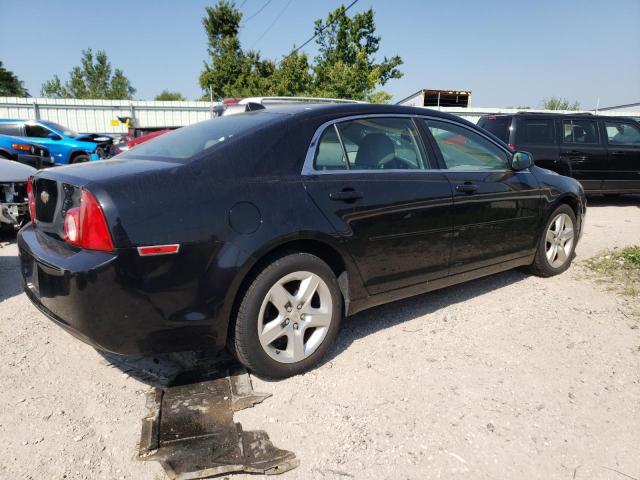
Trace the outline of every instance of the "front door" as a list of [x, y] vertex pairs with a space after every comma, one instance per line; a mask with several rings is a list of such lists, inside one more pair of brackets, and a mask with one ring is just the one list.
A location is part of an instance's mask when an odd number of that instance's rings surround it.
[[607, 176], [609, 168], [606, 148], [600, 138], [598, 126], [595, 119], [574, 119], [561, 120], [561, 137], [560, 154], [561, 160], [567, 164], [570, 176], [578, 180], [587, 191], [600, 191], [603, 187], [603, 182]]
[[542, 198], [537, 180], [529, 170], [514, 171], [510, 168], [508, 158], [509, 153], [492, 140], [468, 127], [452, 122], [441, 120], [424, 120], [427, 128], [436, 147], [446, 175], [451, 184], [454, 197], [454, 237], [450, 273], [455, 274], [530, 255], [535, 251], [541, 228], [540, 215]]
[[327, 127], [318, 141], [313, 163], [304, 176], [305, 187], [314, 201], [327, 217], [343, 240], [356, 263], [368, 292], [374, 294], [424, 282], [447, 275], [451, 245], [452, 221], [452, 201], [449, 183], [442, 172], [430, 170], [434, 158], [422, 142], [414, 121], [408, 117], [371, 117], [336, 123]]
[[68, 153], [68, 148], [61, 142], [62, 138], [56, 133], [41, 125], [33, 123], [26, 123], [24, 126], [24, 135], [29, 138], [29, 140], [44, 146], [49, 149], [51, 155], [54, 159], [54, 163], [64, 163]]
[[603, 191], [640, 191], [640, 126], [630, 121], [614, 120], [603, 121], [606, 136], [609, 168], [603, 184]]

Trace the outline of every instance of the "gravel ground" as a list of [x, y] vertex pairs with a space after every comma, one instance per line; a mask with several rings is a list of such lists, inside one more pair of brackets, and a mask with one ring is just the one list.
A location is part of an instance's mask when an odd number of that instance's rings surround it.
[[[276, 446], [294, 451], [302, 461], [300, 467], [282, 476], [286, 479], [420, 479], [453, 478], [476, 479], [640, 479], [640, 320], [631, 314], [639, 306], [587, 278], [581, 262], [605, 248], [637, 244], [640, 240], [640, 197], [608, 200], [591, 199], [585, 234], [578, 248], [576, 263], [567, 273], [547, 280], [512, 271], [366, 311], [348, 319], [326, 363], [308, 374], [276, 383], [253, 379], [255, 390], [274, 393], [266, 402], [235, 415], [246, 430], [265, 429]], [[12, 237], [0, 237], [0, 441], [0, 479], [164, 479], [164, 472], [156, 462], [141, 463], [134, 460], [144, 406], [144, 392], [163, 379], [128, 375], [126, 365], [113, 366], [109, 360], [62, 331], [40, 314], [20, 291], [17, 249]], [[155, 371], [168, 377], [189, 355], [162, 359]]]

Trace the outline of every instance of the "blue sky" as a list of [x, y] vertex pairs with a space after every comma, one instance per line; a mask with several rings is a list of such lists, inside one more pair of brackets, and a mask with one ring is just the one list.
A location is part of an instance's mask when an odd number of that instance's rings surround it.
[[[477, 0], [359, 0], [352, 12], [374, 7], [378, 32], [382, 37], [381, 55], [400, 54], [404, 61], [402, 79], [389, 82], [384, 88], [399, 99], [422, 88], [451, 88], [473, 90], [473, 106], [540, 106], [542, 99], [553, 95], [579, 101], [584, 108], [593, 108], [599, 96], [601, 106], [640, 102], [640, 0]], [[206, 37], [200, 22], [205, 6], [215, 3], [196, 0], [175, 1], [151, 0], [94, 2], [74, 0], [20, 2], [15, 0], [0, 0], [0, 60], [24, 81], [32, 95], [39, 94], [41, 84], [55, 73], [65, 79], [72, 66], [79, 64], [81, 50], [88, 47], [106, 50], [114, 67], [122, 68], [137, 89], [136, 99], [151, 99], [164, 88], [180, 91], [191, 100], [202, 95], [197, 80], [206, 56]], [[240, 33], [243, 46], [258, 49], [266, 57], [279, 58], [295, 44], [299, 45], [313, 33], [313, 21], [344, 2], [335, 0], [272, 0], [264, 10], [248, 22]], [[260, 9], [268, 0], [238, 0], [246, 17]], [[288, 3], [287, 7], [271, 30], [265, 31]], [[311, 43], [305, 50], [312, 55], [316, 52]]]

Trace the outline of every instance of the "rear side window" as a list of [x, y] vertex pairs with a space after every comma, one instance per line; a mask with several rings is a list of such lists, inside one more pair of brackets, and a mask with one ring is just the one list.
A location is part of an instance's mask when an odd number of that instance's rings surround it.
[[354, 170], [401, 169], [411, 170], [428, 168], [429, 163], [421, 143], [419, 134], [412, 119], [408, 118], [368, 118], [358, 120], [343, 122], [336, 125], [348, 157], [349, 169]]
[[18, 124], [4, 123], [0, 123], [0, 134], [7, 135], [16, 136], [20, 136], [21, 134], [20, 128]]
[[591, 120], [563, 120], [563, 143], [584, 144], [599, 144], [599, 139], [596, 122]]
[[268, 125], [272, 125], [280, 121], [284, 122], [290, 116], [282, 114], [259, 111], [219, 117], [204, 121], [172, 131], [141, 144], [130, 150], [120, 154], [118, 158], [136, 158], [165, 159], [177, 162], [187, 163], [194, 157], [204, 151], [215, 151], [243, 134], [254, 132]]
[[484, 129], [488, 131], [506, 143], [509, 143], [511, 121], [511, 117], [500, 117], [490, 116], [488, 117], [484, 117], [482, 122], [480, 126]]
[[314, 166], [316, 170], [343, 170], [347, 169], [346, 163], [342, 147], [339, 140], [334, 126], [330, 126], [323, 132], [316, 151], [315, 161]]
[[522, 119], [519, 123], [517, 133], [518, 143], [531, 144], [546, 144], [548, 145], [555, 144], [554, 125], [554, 120], [550, 119]]
[[614, 145], [633, 145], [637, 146], [640, 145], [640, 128], [637, 126], [630, 123], [617, 122], [609, 121], [605, 121], [605, 128], [606, 130], [608, 143]]

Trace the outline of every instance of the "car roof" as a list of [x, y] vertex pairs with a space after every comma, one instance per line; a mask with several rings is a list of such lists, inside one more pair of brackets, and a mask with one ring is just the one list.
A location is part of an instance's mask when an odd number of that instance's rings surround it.
[[589, 112], [564, 113], [544, 112], [528, 112], [520, 111], [522, 112], [490, 114], [484, 115], [479, 119], [486, 119], [490, 117], [501, 118], [509, 118], [517, 116], [548, 117], [555, 117], [559, 118], [576, 117], [594, 119], [598, 119], [633, 120], [634, 117], [605, 115], [595, 115]]
[[395, 105], [362, 103], [322, 104], [308, 104], [299, 104], [267, 106], [264, 110], [260, 110], [257, 112], [264, 112], [281, 113], [311, 119], [315, 117], [334, 117], [383, 114], [394, 115], [425, 115], [453, 120], [464, 123], [473, 124], [458, 116], [448, 113], [422, 107], [414, 107]]

